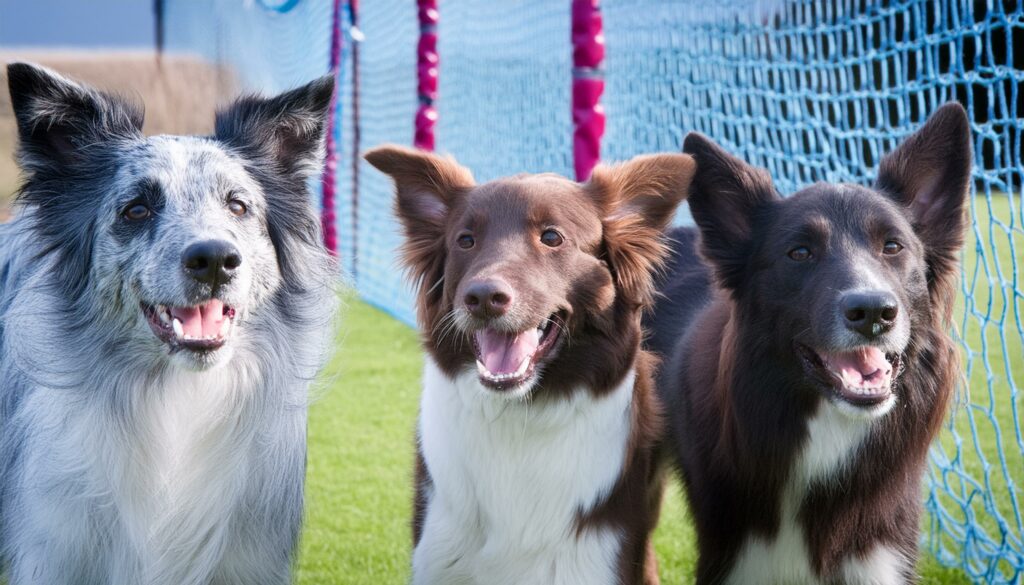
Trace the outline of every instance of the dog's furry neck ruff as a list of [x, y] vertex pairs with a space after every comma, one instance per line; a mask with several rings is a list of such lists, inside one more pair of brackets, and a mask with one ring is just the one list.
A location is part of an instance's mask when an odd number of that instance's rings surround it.
[[[181, 585], [210, 583], [287, 583], [302, 513], [307, 393], [330, 347], [335, 302], [334, 267], [320, 245], [320, 227], [306, 184], [317, 168], [331, 83], [327, 78], [274, 98], [246, 98], [220, 114], [215, 138], [141, 137], [141, 116], [122, 101], [32, 66], [16, 64], [7, 69], [21, 141], [19, 155], [26, 176], [16, 220], [0, 227], [0, 574], [6, 561], [11, 583]], [[188, 238], [228, 237], [245, 242], [252, 286], [235, 294], [243, 303], [230, 348], [216, 363], [182, 360], [149, 330], [140, 303], [201, 303], [202, 295], [166, 284], [180, 278], [181, 242], [167, 237], [186, 232]], [[158, 220], [133, 227], [116, 219], [141, 179], [161, 181], [161, 194], [146, 194]], [[243, 186], [252, 213], [245, 224], [224, 211], [222, 178]], [[167, 249], [163, 263], [139, 261]]]

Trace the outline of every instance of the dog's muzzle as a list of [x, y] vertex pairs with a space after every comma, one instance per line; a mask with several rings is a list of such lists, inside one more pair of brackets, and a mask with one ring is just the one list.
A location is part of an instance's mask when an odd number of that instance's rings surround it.
[[236, 310], [217, 299], [211, 299], [196, 306], [176, 307], [161, 305], [142, 305], [142, 309], [153, 332], [159, 339], [175, 348], [179, 348], [200, 352], [216, 350], [225, 344], [231, 335]]

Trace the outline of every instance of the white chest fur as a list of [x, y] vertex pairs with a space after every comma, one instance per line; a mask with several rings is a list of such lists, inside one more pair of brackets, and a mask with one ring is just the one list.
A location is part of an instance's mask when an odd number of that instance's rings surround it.
[[[735, 585], [818, 585], [822, 583], [813, 569], [802, 526], [796, 519], [799, 507], [810, 486], [830, 481], [854, 456], [870, 430], [871, 419], [857, 416], [845, 408], [824, 400], [816, 413], [808, 422], [806, 442], [790, 475], [790, 479], [782, 494], [781, 519], [778, 533], [770, 541], [760, 537], [750, 537], [741, 549], [727, 583]], [[900, 583], [899, 569], [904, 561], [897, 552], [885, 547], [879, 547], [863, 558], [852, 558], [846, 561], [841, 569], [842, 582], [854, 585], [885, 585]]]
[[101, 581], [117, 585], [136, 583], [176, 585], [207, 582], [212, 569], [222, 558], [231, 514], [250, 471], [248, 450], [251, 425], [241, 424], [246, 414], [245, 398], [239, 393], [252, 382], [224, 369], [204, 374], [187, 372], [174, 375], [155, 386], [131, 388], [136, 399], [132, 412], [117, 420], [100, 404], [70, 404], [56, 392], [44, 389], [31, 393], [23, 410], [35, 419], [36, 438], [27, 446], [25, 455], [34, 474], [25, 481], [45, 485], [71, 486], [61, 492], [25, 489], [22, 503], [33, 523], [23, 529], [39, 536], [24, 541], [46, 543], [46, 548], [25, 550], [30, 561], [38, 554], [37, 562], [21, 563], [26, 568], [56, 572], [47, 582], [66, 582], [58, 564], [48, 562], [42, 557], [76, 558], [81, 543], [95, 543], [96, 525], [111, 527], [104, 545], [95, 544], [81, 564], [82, 575], [106, 575]]
[[414, 585], [453, 584], [613, 584], [621, 536], [612, 529], [595, 529], [576, 535], [577, 516], [590, 510], [610, 492], [622, 471], [630, 434], [634, 373], [630, 372], [619, 387], [599, 400], [581, 389], [565, 400], [540, 404], [507, 400], [484, 389], [471, 371], [450, 380], [428, 357], [425, 369], [420, 424], [421, 448], [433, 481], [422, 538], [413, 555]]

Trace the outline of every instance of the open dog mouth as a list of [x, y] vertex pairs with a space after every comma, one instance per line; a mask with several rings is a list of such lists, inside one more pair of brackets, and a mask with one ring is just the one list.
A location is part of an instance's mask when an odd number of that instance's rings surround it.
[[559, 313], [554, 313], [540, 323], [537, 327], [516, 333], [486, 328], [474, 332], [472, 336], [479, 378], [484, 385], [495, 390], [507, 390], [521, 385], [534, 376], [538, 364], [553, 354], [561, 335], [564, 324], [564, 317]]
[[895, 382], [902, 370], [902, 359], [899, 353], [886, 353], [877, 347], [867, 346], [847, 351], [833, 352], [818, 352], [803, 344], [797, 343], [796, 348], [809, 375], [828, 386], [836, 397], [854, 406], [869, 408], [883, 403], [892, 396]]
[[221, 347], [228, 339], [232, 331], [235, 309], [216, 299], [211, 299], [196, 306], [176, 307], [161, 305], [141, 305], [142, 310], [155, 335], [161, 340], [175, 348], [181, 348], [198, 352], [212, 351]]

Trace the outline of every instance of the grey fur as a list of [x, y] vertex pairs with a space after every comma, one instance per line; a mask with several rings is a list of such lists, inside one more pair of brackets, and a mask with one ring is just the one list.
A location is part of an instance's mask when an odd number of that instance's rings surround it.
[[[120, 98], [92, 90], [42, 68], [14, 63], [7, 69], [20, 138], [19, 160], [25, 175], [17, 219], [0, 227], [0, 575], [5, 569], [11, 585], [161, 585], [287, 583], [302, 513], [308, 387], [324, 362], [331, 342], [336, 300], [334, 265], [320, 244], [320, 226], [307, 184], [318, 171], [332, 80], [325, 78], [275, 98], [244, 98], [219, 115], [214, 137], [142, 137], [142, 112]], [[153, 335], [140, 305], [194, 305], [213, 296], [236, 308], [235, 327], [226, 346], [205, 354], [174, 348]], [[244, 259], [234, 280], [213, 290], [187, 278], [181, 268], [181, 250], [194, 241], [212, 237], [233, 242]], [[131, 224], [121, 211], [134, 200], [143, 200], [156, 212], [151, 219]], [[225, 209], [228, 193], [246, 202], [247, 214], [238, 218]]]

